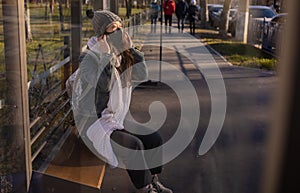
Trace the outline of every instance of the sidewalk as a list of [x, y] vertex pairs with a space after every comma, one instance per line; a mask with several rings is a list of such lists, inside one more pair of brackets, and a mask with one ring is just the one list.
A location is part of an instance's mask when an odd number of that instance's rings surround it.
[[[192, 132], [191, 128], [196, 125], [196, 131], [192, 140], [180, 155], [165, 165], [163, 172], [160, 177], [162, 182], [174, 190], [174, 193], [199, 193], [234, 192], [252, 193], [258, 191], [266, 137], [268, 133], [270, 104], [276, 79], [271, 75], [255, 69], [238, 68], [227, 63], [219, 56], [207, 49], [207, 47], [196, 38], [186, 33], [178, 33], [177, 28], [172, 28], [171, 33], [165, 33], [163, 27], [162, 40], [162, 56], [161, 77], [159, 68], [160, 62], [159, 54], [160, 46], [160, 27], [159, 24], [155, 34], [151, 32], [150, 26], [139, 29], [139, 33], [134, 36], [135, 44], [142, 46], [149, 69], [149, 79], [154, 82], [161, 80], [160, 83], [136, 88], [133, 93], [130, 111], [135, 120], [144, 123], [150, 120], [149, 107], [153, 115], [160, 116], [161, 112], [166, 112], [166, 116], [161, 123], [156, 123], [161, 126], [160, 131], [165, 141], [171, 140], [177, 132], [184, 110], [195, 109], [199, 104], [200, 114], [199, 122], [182, 122], [186, 132]], [[102, 187], [102, 193], [133, 193], [134, 189], [125, 170], [107, 168]], [[206, 154], [200, 156], [198, 153], [200, 144], [207, 140], [203, 136], [208, 129], [210, 134], [217, 134], [221, 132], [212, 148], [206, 153], [207, 147], [202, 151]], [[215, 115], [220, 119], [224, 118], [224, 122], [212, 121], [213, 129], [221, 126], [222, 131], [209, 129], [211, 115]], [[194, 88], [197, 98], [193, 97], [193, 93], [186, 87], [190, 85], [181, 84], [188, 80]], [[185, 96], [184, 100], [178, 94], [176, 89]], [[165, 109], [159, 105], [164, 103]], [[175, 84], [180, 87], [171, 87]], [[150, 103], [155, 104], [150, 108]], [[225, 94], [225, 98], [220, 96]]]

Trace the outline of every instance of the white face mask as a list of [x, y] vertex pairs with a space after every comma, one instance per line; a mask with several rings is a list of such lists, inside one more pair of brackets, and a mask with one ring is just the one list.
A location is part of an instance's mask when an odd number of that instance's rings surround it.
[[115, 51], [117, 55], [121, 53], [125, 50], [123, 44], [123, 37], [124, 35], [123, 30], [122, 28], [118, 28], [118, 29], [111, 33], [107, 34], [107, 40], [110, 46], [111, 46], [116, 49], [115, 50]]

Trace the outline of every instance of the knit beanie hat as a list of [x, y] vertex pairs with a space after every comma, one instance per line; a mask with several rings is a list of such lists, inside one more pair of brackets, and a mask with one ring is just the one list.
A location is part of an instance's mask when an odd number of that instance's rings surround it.
[[109, 11], [105, 10], [98, 10], [100, 11], [95, 11], [93, 12], [92, 25], [95, 33], [97, 37], [98, 37], [104, 34], [107, 27], [112, 23], [118, 21], [122, 21], [120, 17], [113, 13]]

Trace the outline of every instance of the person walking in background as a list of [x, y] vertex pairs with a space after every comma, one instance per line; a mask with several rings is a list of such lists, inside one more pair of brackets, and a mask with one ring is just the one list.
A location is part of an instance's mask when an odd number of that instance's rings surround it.
[[[187, 2], [184, 1], [186, 0], [179, 0], [176, 4], [176, 9], [175, 13], [178, 21], [178, 29], [179, 31], [181, 29], [183, 32], [184, 28], [185, 18], [188, 10], [188, 6]], [[180, 28], [180, 24], [181, 22], [181, 26]]]
[[169, 32], [171, 31], [172, 21], [172, 16], [176, 9], [176, 6], [174, 0], [165, 0], [163, 4], [163, 7], [165, 19], [165, 26], [167, 30], [168, 23], [169, 25]]
[[200, 7], [196, 5], [196, 0], [191, 0], [190, 5], [188, 11], [188, 17], [190, 25], [190, 33], [191, 35], [195, 35], [195, 29], [196, 21], [198, 21], [199, 8]]
[[158, 5], [157, 0], [152, 0], [152, 2], [150, 4], [150, 14], [151, 24], [154, 24], [155, 25], [157, 21], [158, 15], [161, 9], [159, 3]]
[[157, 20], [159, 13], [161, 10], [161, 8], [157, 1], [158, 0], [152, 0], [152, 2], [150, 4], [150, 9], [149, 13], [150, 11], [151, 27], [151, 33], [156, 32], [156, 26]]

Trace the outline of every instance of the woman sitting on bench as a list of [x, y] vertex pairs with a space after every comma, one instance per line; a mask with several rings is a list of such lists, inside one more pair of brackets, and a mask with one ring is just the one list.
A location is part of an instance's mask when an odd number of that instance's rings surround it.
[[88, 41], [88, 49], [81, 55], [79, 70], [73, 86], [72, 102], [75, 121], [81, 137], [87, 146], [96, 154], [103, 159], [109, 164], [114, 167], [126, 168], [131, 180], [136, 188], [138, 193], [172, 193], [172, 190], [165, 187], [159, 182], [157, 174], [161, 173], [162, 169], [162, 139], [158, 132], [154, 132], [150, 129], [129, 121], [125, 119], [131, 101], [132, 85], [132, 81], [143, 81], [147, 80], [147, 72], [143, 53], [133, 47], [131, 39], [127, 32], [122, 29], [121, 19], [113, 13], [105, 10], [99, 11], [94, 11], [88, 10], [87, 15], [91, 18], [93, 28], [95, 32], [95, 36]]

